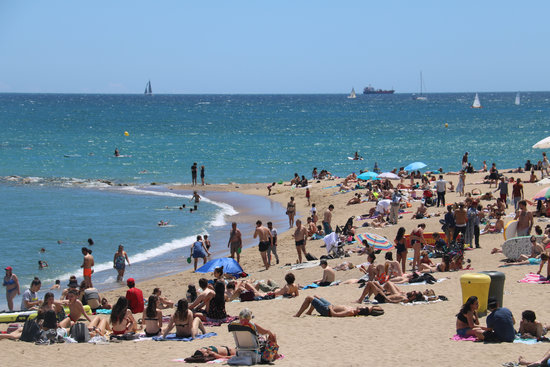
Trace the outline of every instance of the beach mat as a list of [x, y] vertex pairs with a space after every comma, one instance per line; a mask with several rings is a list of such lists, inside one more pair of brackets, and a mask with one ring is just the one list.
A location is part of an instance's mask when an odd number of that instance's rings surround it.
[[164, 338], [160, 336], [156, 336], [152, 338], [152, 340], [157, 341], [182, 341], [186, 342], [195, 340], [200, 339], [208, 338], [210, 337], [217, 336], [217, 334], [213, 332], [209, 332], [209, 333], [197, 335], [195, 338], [187, 337], [189, 338], [178, 338], [175, 333], [169, 334]]
[[220, 326], [225, 323], [230, 323], [234, 321], [238, 320], [238, 316], [229, 316], [225, 319], [221, 320], [212, 319], [208, 318], [207, 319], [206, 321], [203, 321], [203, 325], [206, 326]]
[[536, 284], [550, 284], [550, 281], [549, 281], [544, 277], [538, 274], [533, 273], [529, 273], [522, 279], [517, 282], [523, 283]]
[[451, 340], [458, 341], [478, 341], [478, 339], [474, 336], [463, 337], [458, 335], [454, 335], [451, 339]]

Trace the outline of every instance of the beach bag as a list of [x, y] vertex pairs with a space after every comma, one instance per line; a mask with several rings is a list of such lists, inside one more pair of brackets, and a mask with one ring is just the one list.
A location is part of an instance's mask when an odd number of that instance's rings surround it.
[[266, 341], [264, 347], [262, 348], [261, 355], [262, 362], [267, 363], [274, 361], [276, 358], [278, 353], [279, 347], [275, 342], [270, 341]]
[[84, 323], [80, 322], [78, 322], [73, 325], [70, 330], [70, 337], [77, 341], [78, 343], [82, 343], [90, 341], [90, 337], [88, 329]]
[[37, 341], [40, 336], [41, 333], [40, 328], [35, 320], [27, 320], [24, 324], [22, 333], [20, 337], [21, 342], [22, 341], [29, 342], [33, 342]]
[[317, 258], [309, 253], [306, 254], [306, 259], [309, 261], [317, 260]]

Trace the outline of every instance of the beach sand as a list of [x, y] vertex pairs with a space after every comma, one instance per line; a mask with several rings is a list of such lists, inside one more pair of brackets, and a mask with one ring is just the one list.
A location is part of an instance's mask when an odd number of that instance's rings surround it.
[[[276, 361], [276, 365], [302, 366], [325, 365], [360, 366], [414, 366], [425, 365], [448, 366], [500, 366], [503, 362], [516, 361], [520, 354], [531, 360], [537, 359], [548, 350], [548, 344], [540, 343], [533, 345], [507, 343], [489, 344], [450, 340], [455, 333], [456, 314], [463, 303], [459, 278], [468, 271], [434, 273], [435, 278], [449, 278], [434, 285], [409, 285], [401, 287], [406, 290], [424, 290], [431, 287], [437, 295], [445, 295], [449, 301], [418, 305], [384, 304], [385, 315], [378, 317], [329, 318], [303, 315], [299, 318], [292, 318], [307, 295], [320, 295], [335, 304], [353, 305], [363, 291], [354, 284], [302, 290], [298, 298], [242, 303], [233, 301], [225, 306], [229, 315], [236, 315], [246, 306], [255, 314], [254, 322], [276, 333], [283, 359]], [[23, 342], [1, 341], [2, 364], [8, 366], [23, 366], [32, 361], [45, 365], [80, 363], [85, 359], [98, 366], [127, 364], [140, 365], [174, 365], [173, 359], [190, 356], [197, 348], [210, 345], [236, 345], [225, 324], [220, 327], [208, 327], [206, 331], [218, 333], [217, 337], [189, 342], [156, 342], [152, 341], [112, 343], [108, 345], [60, 345], [42, 347]], [[503, 244], [503, 234], [481, 235], [480, 243], [482, 248], [466, 252], [466, 258], [471, 259], [473, 271], [498, 270], [506, 274], [504, 305], [512, 311], [518, 328], [522, 310], [533, 309], [541, 322], [550, 322], [550, 309], [546, 308], [550, 290], [547, 285], [517, 283], [526, 273], [538, 271], [538, 265], [497, 268], [504, 256], [500, 254], [492, 255], [490, 250]], [[242, 268], [254, 279], [272, 279], [282, 285], [289, 267], [283, 265], [298, 261], [291, 230], [287, 228], [277, 228], [279, 232], [278, 249], [281, 263], [264, 272], [257, 246], [245, 249], [241, 256]], [[320, 222], [325, 209], [332, 203], [335, 207], [333, 214], [333, 225], [344, 225], [349, 217], [367, 213], [376, 204], [371, 202], [345, 206], [355, 192], [336, 194], [337, 188], [325, 188], [337, 184], [342, 180], [312, 182], [311, 201], [317, 205]], [[137, 283], [146, 298], [155, 287], [161, 287], [164, 295], [175, 301], [185, 296], [188, 284], [197, 284], [197, 280], [205, 275], [187, 272]], [[410, 233], [419, 223], [427, 223], [426, 232], [440, 231], [439, 216], [423, 220], [411, 219], [412, 213], [403, 215], [398, 224], [381, 229], [361, 228], [363, 221], [354, 221], [358, 233], [372, 232], [387, 236], [392, 241], [401, 225]], [[276, 185], [270, 198], [286, 206], [290, 196], [296, 197], [298, 215], [304, 222], [309, 210], [304, 189], [295, 189], [288, 186]], [[238, 191], [246, 194], [267, 196], [267, 184], [207, 185], [207, 191]], [[293, 271], [299, 284], [303, 286], [322, 277], [322, 268], [316, 267]], [[495, 190], [481, 183], [484, 174], [467, 174], [466, 193], [478, 187], [482, 193]], [[307, 241], [307, 251], [317, 257], [326, 253], [322, 240]], [[338, 281], [359, 277], [363, 274], [357, 269], [336, 272]], [[353, 255], [348, 258], [328, 261], [333, 266], [347, 260], [357, 264], [366, 262], [366, 257]], [[525, 198], [530, 199], [541, 187], [534, 184], [524, 183]], [[105, 293], [113, 305], [117, 296], [125, 295], [125, 287]], [[457, 194], [447, 192], [447, 203], [461, 201]], [[528, 179], [528, 174], [504, 173], [509, 177]], [[445, 213], [443, 208], [429, 207], [428, 214]], [[444, 175], [457, 186], [457, 175]], [[535, 223], [544, 228], [548, 223], [535, 218]], [[383, 252], [375, 262], [383, 263]], [[417, 201], [409, 211], [414, 211], [419, 205]], [[506, 213], [514, 213], [511, 205]], [[188, 185], [176, 189], [191, 189]], [[514, 218], [504, 218], [505, 223]], [[170, 310], [164, 310], [164, 314], [170, 314]], [[485, 317], [480, 323], [485, 326]]]

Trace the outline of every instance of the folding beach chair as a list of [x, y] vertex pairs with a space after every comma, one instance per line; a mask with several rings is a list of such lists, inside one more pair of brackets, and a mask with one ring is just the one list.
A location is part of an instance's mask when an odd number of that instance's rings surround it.
[[261, 347], [259, 338], [255, 330], [248, 326], [244, 326], [237, 322], [235, 322], [228, 325], [228, 330], [233, 334], [236, 345], [236, 349], [237, 357], [250, 357], [253, 365], [254, 364], [261, 362]]

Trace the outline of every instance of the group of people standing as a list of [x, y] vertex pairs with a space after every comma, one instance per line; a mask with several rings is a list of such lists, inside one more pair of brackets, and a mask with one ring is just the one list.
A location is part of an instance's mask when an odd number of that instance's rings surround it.
[[[198, 166], [196, 162], [195, 161], [191, 167], [192, 185], [195, 186], [197, 185], [197, 176]], [[200, 171], [201, 185], [205, 186], [205, 166], [201, 164]]]

